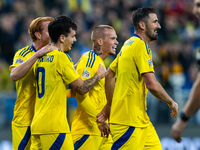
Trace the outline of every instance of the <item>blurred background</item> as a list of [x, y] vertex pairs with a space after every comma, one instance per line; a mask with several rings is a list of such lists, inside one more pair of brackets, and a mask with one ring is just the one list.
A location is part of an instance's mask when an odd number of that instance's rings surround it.
[[[155, 74], [158, 80], [166, 90], [171, 97], [179, 104], [180, 112], [187, 100], [192, 86], [196, 78], [198, 70], [195, 53], [199, 50], [200, 40], [200, 31], [198, 19], [192, 14], [193, 0], [116, 0], [28, 0], [0, 0], [0, 150], [11, 150], [11, 123], [16, 95], [15, 84], [10, 78], [8, 69], [12, 62], [15, 52], [22, 47], [33, 44], [28, 34], [28, 29], [31, 21], [37, 17], [44, 16], [48, 16], [55, 17], [64, 14], [70, 17], [76, 22], [78, 27], [77, 34], [77, 41], [73, 44], [73, 48], [69, 53], [75, 64], [82, 54], [92, 48], [90, 36], [92, 30], [95, 25], [104, 24], [113, 26], [117, 33], [119, 44], [117, 48], [118, 53], [124, 41], [133, 35], [134, 31], [131, 20], [132, 12], [140, 7], [147, 6], [153, 6], [156, 10], [162, 29], [158, 31], [159, 37], [157, 41], [150, 43], [153, 54], [153, 59], [155, 70]], [[167, 105], [148, 94], [148, 113], [152, 122], [154, 125], [161, 140], [161, 143], [164, 150], [200, 150], [200, 110], [189, 120], [187, 129], [184, 131], [182, 143], [178, 144], [170, 137], [170, 129], [175, 120], [170, 117], [171, 112]], [[70, 123], [76, 108], [76, 101], [73, 97], [68, 100], [68, 118]], [[105, 61], [107, 68], [116, 56], [110, 56]]]

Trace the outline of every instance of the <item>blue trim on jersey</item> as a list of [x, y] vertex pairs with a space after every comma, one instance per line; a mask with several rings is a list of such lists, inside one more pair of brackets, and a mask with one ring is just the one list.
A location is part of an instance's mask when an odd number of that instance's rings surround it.
[[34, 46], [35, 45], [31, 45], [32, 48], [36, 53], [37, 51]]
[[72, 59], [68, 53], [64, 52], [67, 56], [71, 63], [72, 61], [73, 63]]
[[136, 127], [129, 127], [129, 129], [115, 142], [114, 143], [111, 149], [112, 150], [117, 150], [125, 144], [128, 140], [132, 134], [135, 128]]
[[21, 54], [20, 52], [21, 56], [22, 56], [25, 57], [23, 56], [25, 52], [26, 53], [30, 48], [29, 46], [28, 48], [23, 50]]
[[88, 64], [90, 57], [91, 52], [89, 52], [88, 55], [88, 60], [86, 64], [86, 68], [88, 65]]
[[20, 56], [22, 52], [25, 52], [23, 51], [27, 49], [25, 47], [22, 51], [21, 49], [21, 52], [19, 54]]
[[62, 148], [62, 144], [63, 144], [65, 139], [66, 133], [60, 133], [57, 138], [53, 144], [50, 148], [49, 150], [60, 150], [61, 146]]
[[87, 62], [86, 67], [88, 67], [92, 68], [95, 61], [95, 52], [94, 51], [90, 51], [89, 53], [89, 57]]
[[32, 51], [30, 46], [29, 49], [30, 49], [26, 54], [25, 53], [23, 57], [24, 57], [29, 53], [33, 51], [33, 49]]
[[31, 135], [30, 126], [27, 128], [27, 130], [24, 137], [20, 143], [19, 145], [18, 150], [24, 150], [26, 147]]
[[140, 36], [139, 36], [136, 34], [132, 35], [135, 36], [141, 39]]
[[91, 55], [90, 62], [88, 67], [92, 67], [90, 66], [92, 61], [94, 57], [94, 52], [92, 50]]
[[91, 68], [92, 68], [95, 61], [95, 53], [94, 55], [94, 59], [92, 63]]
[[83, 135], [83, 136], [80, 140], [76, 141], [76, 143], [74, 145], [74, 149], [77, 150], [80, 148], [89, 137], [89, 135]]

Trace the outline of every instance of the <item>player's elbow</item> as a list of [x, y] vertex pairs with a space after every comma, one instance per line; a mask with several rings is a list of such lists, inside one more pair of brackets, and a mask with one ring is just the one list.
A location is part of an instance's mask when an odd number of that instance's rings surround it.
[[17, 81], [18, 79], [17, 75], [12, 72], [10, 73], [10, 77], [13, 81]]
[[146, 86], [149, 91], [156, 91], [157, 89], [156, 85], [154, 84], [150, 84], [146, 85]]

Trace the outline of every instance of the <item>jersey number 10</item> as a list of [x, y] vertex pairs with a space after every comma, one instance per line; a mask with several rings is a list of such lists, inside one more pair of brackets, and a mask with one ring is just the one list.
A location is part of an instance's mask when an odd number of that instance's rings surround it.
[[44, 96], [45, 88], [44, 89], [45, 83], [45, 69], [42, 67], [38, 67], [36, 73], [36, 78], [37, 86], [37, 90], [36, 90], [38, 93], [38, 98], [42, 98]]

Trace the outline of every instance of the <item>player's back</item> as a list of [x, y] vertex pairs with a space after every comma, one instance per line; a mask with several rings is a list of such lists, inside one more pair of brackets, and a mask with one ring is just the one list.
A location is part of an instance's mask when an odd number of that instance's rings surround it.
[[69, 69], [69, 67], [72, 68], [73, 63], [71, 63], [68, 57], [65, 53], [60, 50], [56, 49], [37, 60], [35, 67], [35, 74], [37, 82], [36, 87], [36, 96], [35, 113], [32, 125], [32, 134], [55, 133], [65, 133], [69, 132], [69, 128], [66, 116], [68, 115], [66, 110], [67, 106], [66, 101], [66, 89], [68, 88], [68, 84], [77, 79], [77, 77], [72, 79], [70, 77], [70, 72], [75, 70]]

